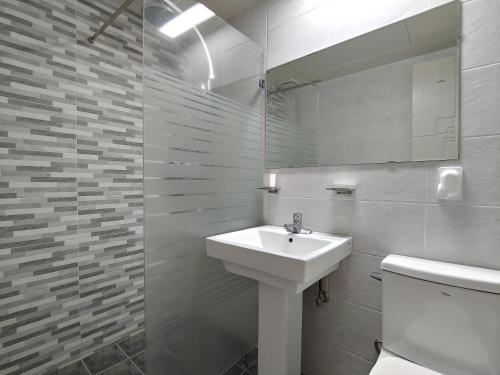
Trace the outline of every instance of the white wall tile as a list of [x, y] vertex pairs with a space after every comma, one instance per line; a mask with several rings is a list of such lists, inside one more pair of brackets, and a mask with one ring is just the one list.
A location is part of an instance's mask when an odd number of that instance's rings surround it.
[[262, 49], [252, 41], [247, 41], [216, 56], [214, 60], [214, 64], [216, 68], [216, 72], [222, 72], [223, 85], [226, 85], [234, 83], [238, 81], [245, 80], [253, 77], [260, 76], [264, 65], [264, 55]]
[[267, 7], [266, 0], [256, 0], [241, 11], [230, 17], [227, 22], [251, 39], [254, 40], [259, 36], [266, 33], [266, 21]]
[[381, 282], [369, 277], [372, 272], [381, 272], [380, 265], [383, 258], [375, 256], [353, 252], [350, 256], [341, 262], [340, 269], [329, 277], [330, 284], [330, 293], [351, 302], [376, 310], [381, 311], [382, 306], [381, 295]]
[[353, 250], [379, 256], [385, 256], [391, 253], [419, 257], [423, 256], [424, 239], [424, 220], [425, 208], [423, 203], [370, 202], [362, 201], [332, 200], [332, 207], [333, 225], [329, 232], [344, 235], [349, 235], [353, 237]]
[[500, 269], [500, 207], [441, 205], [428, 205], [427, 210], [425, 257], [431, 259], [496, 269]]
[[[222, 23], [208, 32], [206, 32], [203, 36], [212, 57], [214, 57], [223, 52], [227, 50], [235, 47], [248, 41], [248, 37], [240, 32], [236, 29], [225, 23]], [[199, 50], [204, 53], [205, 52], [201, 47], [195, 46]]]
[[292, 214], [295, 212], [301, 212], [303, 215], [303, 223], [304, 227], [316, 231], [329, 233], [332, 227], [332, 222], [330, 214], [330, 200], [324, 199], [287, 198], [281, 198], [274, 196], [264, 196], [264, 223], [279, 226], [283, 226], [283, 224], [292, 222]]
[[462, 139], [460, 156], [461, 160], [444, 162], [440, 163], [436, 162], [429, 162], [427, 169], [427, 201], [431, 203], [439, 203], [436, 195], [438, 175], [437, 176], [439, 166], [460, 166], [464, 167], [463, 194], [462, 200], [447, 202], [451, 204], [493, 205], [500, 206], [500, 136], [489, 137], [469, 138]]
[[222, 87], [221, 94], [225, 97], [247, 106], [260, 113], [262, 113], [264, 106], [264, 101], [263, 90], [259, 86], [259, 82], [260, 76], [255, 78], [251, 78], [247, 80], [230, 85]]
[[472, 136], [500, 134], [500, 63], [479, 68], [464, 71], [461, 76], [461, 116], [462, 136]]
[[330, 45], [330, 23], [331, 13], [327, 3], [287, 22], [274, 29], [270, 30], [268, 36], [268, 68], [270, 69], [274, 67], [322, 49]]
[[333, 192], [325, 190], [327, 186], [342, 184], [355, 185], [357, 189], [352, 199], [416, 202], [423, 202], [425, 198], [425, 163], [392, 163], [390, 164], [355, 165], [309, 168], [281, 169], [276, 171], [278, 175], [278, 183], [281, 197], [301, 197], [330, 198], [334, 197]]
[[329, 199], [331, 195], [326, 189], [329, 184], [329, 180], [332, 173], [334, 173], [334, 167], [323, 167], [313, 168], [304, 168], [282, 169], [274, 170], [277, 174], [277, 184], [280, 189], [280, 197], [304, 197]]
[[381, 313], [343, 300], [338, 300], [327, 306], [330, 310], [330, 325], [328, 329], [328, 340], [334, 345], [361, 357], [369, 361], [375, 361], [377, 357], [373, 344], [374, 340], [381, 338]]
[[302, 358], [302, 369], [305, 374], [318, 375], [367, 375], [373, 367], [373, 363], [337, 347], [325, 340], [321, 341], [314, 335], [305, 334], [303, 337]]
[[310, 11], [330, 0], [268, 0], [268, 28], [271, 30], [288, 21], [298, 16]]
[[[262, 34], [254, 39], [253, 40], [256, 45], [263, 49], [264, 53], [264, 57], [265, 56], [267, 56], [267, 34]], [[266, 59], [268, 58], [266, 57], [265, 57], [264, 62], [265, 63], [267, 64]]]
[[357, 0], [334, 0], [334, 10], [331, 14], [332, 40], [332, 44], [336, 44], [352, 38], [388, 25], [402, 19], [410, 17], [426, 10], [428, 6], [428, 0], [379, 0], [375, 1]]
[[431, 8], [437, 7], [448, 3], [453, 1], [455, 0], [429, 0], [428, 3], [428, 7]]
[[[304, 293], [303, 328], [304, 336], [314, 337], [319, 342], [323, 341], [361, 357], [368, 361], [374, 361], [376, 358], [376, 353], [373, 347], [373, 341], [381, 337], [381, 312], [361, 306], [347, 301], [343, 299], [339, 295], [332, 294], [329, 302], [317, 307], [314, 299], [316, 295], [311, 288]], [[327, 363], [331, 363], [330, 359]]]
[[500, 33], [500, 24], [499, 20], [500, 10], [500, 1], [496, 0], [473, 0], [463, 4], [463, 20], [462, 27], [463, 33], [462, 56], [462, 69], [466, 69], [494, 63], [500, 62], [500, 44], [498, 40]]
[[318, 340], [328, 341], [331, 322], [331, 306], [333, 303], [333, 294], [331, 297], [330, 301], [318, 308], [315, 301], [318, 289], [316, 284], [303, 291], [303, 326], [302, 330], [304, 335], [309, 335], [316, 338]]
[[389, 164], [361, 165], [355, 167], [349, 166], [342, 166], [337, 173], [331, 176], [330, 180], [331, 184], [341, 184], [345, 181], [356, 185], [355, 199], [366, 200], [398, 201], [413, 202], [423, 202], [425, 198], [425, 192], [423, 186], [425, 186], [425, 176], [424, 172], [425, 166], [421, 163], [393, 163]]

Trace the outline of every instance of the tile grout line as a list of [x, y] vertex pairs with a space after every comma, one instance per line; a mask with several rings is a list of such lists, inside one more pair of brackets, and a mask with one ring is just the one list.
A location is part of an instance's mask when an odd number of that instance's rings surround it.
[[[319, 8], [320, 7], [325, 6], [326, 2], [324, 3], [319, 3], [318, 5], [314, 6], [308, 10], [303, 11], [288, 19], [271, 28], [270, 29], [268, 24], [266, 26], [267, 31], [267, 35], [270, 32], [275, 30], [291, 21], [292, 21], [313, 11]], [[269, 13], [269, 9], [268, 7], [266, 14], [267, 12], [267, 18], [268, 18]], [[331, 38], [331, 30], [329, 33], [330, 37]], [[268, 22], [268, 20], [267, 20], [267, 24]], [[331, 39], [330, 40], [331, 43]]]
[[464, 68], [461, 69], [461, 73], [462, 73], [479, 69], [487, 68], [492, 67], [498, 65], [500, 65], [500, 61], [495, 61], [497, 62], [492, 62], [475, 66]]
[[429, 176], [428, 177], [429, 164], [430, 163], [426, 162], [425, 167], [426, 167], [424, 177], [424, 184], [425, 188], [424, 197], [425, 204], [424, 207], [423, 240], [423, 253], [424, 257], [426, 257], [427, 247], [427, 232], [428, 216], [428, 212], [429, 196], [428, 192]]
[[[132, 358], [134, 356], [140, 353], [140, 351], [136, 353], [132, 356], [129, 356], [123, 349], [119, 344], [119, 342], [117, 342], [116, 345], [119, 349], [126, 357], [126, 359], [133, 364], [134, 367], [138, 370], [140, 374], [145, 375], [143, 371], [140, 369], [138, 365], [136, 365]], [[144, 349], [143, 349], [144, 351], [146, 350]], [[123, 339], [122, 341], [124, 341]], [[120, 362], [122, 362], [121, 360]]]
[[93, 375], [89, 368], [87, 366], [84, 362], [83, 359], [80, 359], [80, 363], [81, 362], [83, 366], [86, 370], [88, 374], [89, 375]]
[[119, 342], [116, 342], [115, 344], [122, 354], [124, 354], [127, 359], [130, 359], [130, 357], [123, 349], [119, 344]]
[[377, 312], [380, 314], [382, 314], [382, 311], [375, 308], [364, 305], [361, 304], [353, 301], [347, 298], [343, 298], [343, 302], [344, 301], [351, 304], [361, 308], [364, 308], [373, 312]]
[[[80, 270], [81, 266], [81, 256], [80, 252], [82, 240], [80, 237], [80, 231], [79, 214], [80, 210], [79, 185], [79, 169], [78, 165], [79, 159], [79, 154], [78, 150], [79, 146], [78, 141], [78, 120], [79, 116], [78, 105], [78, 99], [80, 94], [77, 92], [75, 95], [75, 163], [76, 185], [76, 229], [77, 245], [77, 269], [78, 301], [78, 310], [79, 334], [80, 344], [82, 341], [82, 324], [83, 324], [81, 315], [82, 307], [82, 286]], [[79, 29], [79, 7], [82, 5], [77, 1], [75, 5], [75, 77], [76, 81], [75, 84], [78, 89], [82, 85], [78, 82], [79, 76], [78, 67], [80, 46], [78, 45]], [[81, 360], [90, 375], [93, 375], [84, 362], [82, 356]], [[80, 346], [80, 351], [82, 351], [82, 344]]]
[[351, 202], [374, 203], [386, 203], [405, 204], [409, 205], [414, 204], [424, 204], [425, 200], [406, 201], [404, 200], [394, 200], [372, 199], [358, 199], [354, 198], [344, 199], [332, 197], [315, 197], [293, 196], [283, 196], [281, 197], [275, 197], [278, 199], [298, 199], [307, 200], [330, 201], [340, 201]]
[[489, 134], [471, 135], [462, 135], [461, 138], [463, 140], [474, 140], [488, 138], [496, 138], [500, 137], [500, 135], [499, 133], [495, 133], [493, 134]]
[[145, 375], [145, 374], [135, 362], [131, 359], [128, 360], [131, 362], [131, 363], [141, 375]]
[[[413, 206], [436, 205], [461, 206], [476, 207], [481, 207], [500, 208], [500, 204], [483, 204], [464, 202], [446, 202], [430, 201], [426, 202], [425, 200], [421, 201], [400, 201], [378, 200], [374, 200], [346, 199], [336, 199], [314, 198], [292, 197], [281, 197], [277, 199], [311, 200], [326, 201], [341, 201], [348, 202], [367, 203], [376, 204], [378, 203], [388, 205], [402, 205]], [[264, 224], [267, 225], [273, 225], [271, 224]]]
[[124, 359], [114, 364], [113, 365], [106, 368], [95, 374], [96, 375], [101, 375], [105, 372], [117, 366], [121, 363], [130, 360], [127, 358]]
[[360, 360], [368, 362], [374, 364], [374, 361], [369, 360], [363, 357], [358, 354], [352, 352], [342, 347], [337, 344], [332, 344], [333, 347], [335, 347], [340, 350], [359, 359]]

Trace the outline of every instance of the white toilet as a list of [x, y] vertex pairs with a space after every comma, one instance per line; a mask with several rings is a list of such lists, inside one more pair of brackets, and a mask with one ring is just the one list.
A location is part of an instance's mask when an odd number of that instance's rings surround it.
[[500, 375], [500, 271], [472, 267], [394, 255], [390, 255], [382, 261], [383, 279], [383, 349], [370, 375]]

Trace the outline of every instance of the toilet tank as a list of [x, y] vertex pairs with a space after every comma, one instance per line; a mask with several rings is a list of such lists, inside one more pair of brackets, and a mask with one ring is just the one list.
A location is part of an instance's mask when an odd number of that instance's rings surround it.
[[479, 268], [394, 255], [390, 255], [382, 261], [383, 279], [383, 347], [390, 352], [421, 365], [447, 375], [500, 375], [500, 271]]

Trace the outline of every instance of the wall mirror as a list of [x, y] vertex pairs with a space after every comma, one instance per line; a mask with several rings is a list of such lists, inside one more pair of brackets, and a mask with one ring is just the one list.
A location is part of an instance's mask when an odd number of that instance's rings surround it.
[[430, 10], [271, 69], [267, 73], [266, 144], [266, 168], [274, 168], [454, 159], [458, 158], [459, 109], [458, 104], [460, 6], [457, 1]]

